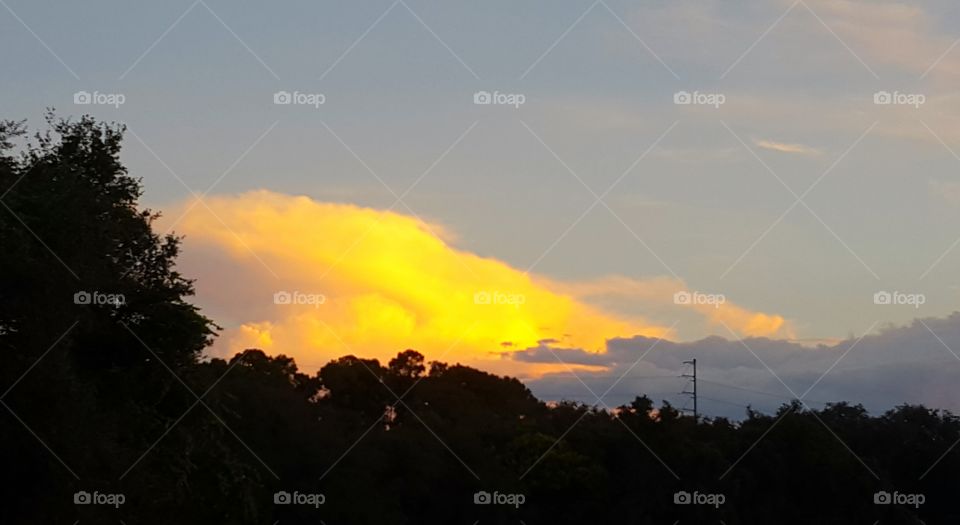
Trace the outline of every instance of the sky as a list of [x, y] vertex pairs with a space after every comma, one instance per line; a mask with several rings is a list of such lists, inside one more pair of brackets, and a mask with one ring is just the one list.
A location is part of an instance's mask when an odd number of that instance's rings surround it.
[[408, 346], [435, 358], [522, 377], [539, 396], [616, 405], [641, 392], [682, 405], [684, 360], [698, 358], [704, 409], [712, 415], [742, 415], [745, 404], [769, 410], [807, 390], [812, 402], [846, 399], [879, 411], [904, 401], [960, 410], [960, 402], [946, 395], [950, 375], [960, 371], [960, 282], [955, 271], [960, 260], [960, 96], [960, 7], [949, 1], [918, 2], [819, 0], [753, 2], [683, 1], [426, 2], [413, 0], [355, 2], [95, 1], [60, 6], [43, 1], [1, 0], [0, 43], [4, 48], [0, 116], [40, 124], [46, 107], [64, 116], [87, 114], [129, 126], [122, 160], [145, 185], [142, 203], [165, 214], [156, 226], [186, 236], [179, 269], [197, 280], [197, 303], [224, 328], [210, 355], [227, 355], [250, 346], [293, 356], [308, 371], [349, 352], [385, 360]]

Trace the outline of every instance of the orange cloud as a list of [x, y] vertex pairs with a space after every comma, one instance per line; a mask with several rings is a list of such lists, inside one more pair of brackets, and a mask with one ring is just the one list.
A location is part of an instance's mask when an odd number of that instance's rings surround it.
[[594, 280], [576, 283], [557, 283], [558, 287], [584, 300], [601, 301], [617, 310], [624, 310], [624, 301], [649, 312], [659, 312], [658, 318], [684, 319], [685, 324], [696, 324], [696, 336], [706, 335], [703, 330], [719, 331], [720, 335], [728, 337], [727, 327], [741, 337], [771, 337], [793, 339], [796, 335], [793, 325], [780, 315], [752, 311], [736, 304], [728, 297], [713, 290], [709, 295], [723, 296], [722, 300], [711, 303], [694, 301], [677, 305], [675, 298], [676, 293], [707, 295], [705, 292], [691, 292], [692, 288], [681, 280], [669, 277], [639, 280], [621, 276], [610, 276]]
[[[199, 301], [228, 328], [214, 352], [226, 355], [250, 346], [294, 356], [307, 369], [349, 353], [386, 360], [405, 348], [415, 348], [432, 359], [481, 365], [488, 370], [534, 376], [561, 366], [522, 364], [500, 358], [500, 354], [533, 346], [546, 339], [592, 352], [605, 352], [607, 338], [636, 336], [673, 337], [667, 324], [653, 322], [642, 316], [617, 314], [584, 301], [576, 288], [526, 274], [502, 262], [453, 248], [446, 240], [452, 237], [441, 228], [402, 214], [260, 191], [233, 196], [208, 197], [204, 203], [188, 202], [179, 210], [183, 215], [174, 228], [185, 237], [184, 272], [198, 278]], [[746, 327], [749, 335], [771, 329], [757, 320], [740, 315], [728, 318], [730, 326]]]

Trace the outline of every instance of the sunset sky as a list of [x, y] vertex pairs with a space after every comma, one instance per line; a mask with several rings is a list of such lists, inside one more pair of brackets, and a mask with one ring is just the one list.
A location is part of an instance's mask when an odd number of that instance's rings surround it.
[[[949, 1], [776, 0], [748, 6], [720, 1], [558, 1], [549, 3], [397, 1], [245, 3], [242, 10], [226, 0], [174, 1], [133, 6], [121, 1], [95, 1], [50, 7], [25, 0], [0, 1], [0, 37], [6, 69], [19, 71], [0, 85], [3, 118], [39, 120], [50, 105], [62, 116], [88, 113], [129, 126], [122, 160], [145, 185], [144, 203], [164, 213], [157, 228], [187, 235], [179, 269], [197, 281], [197, 303], [225, 329], [210, 353], [221, 357], [250, 346], [294, 356], [307, 371], [349, 353], [385, 359], [408, 347], [437, 359], [523, 377], [540, 396], [595, 402], [594, 392], [612, 406], [643, 392], [681, 404], [683, 360], [698, 357], [710, 414], [741, 414], [746, 403], [767, 408], [804, 393], [813, 401], [845, 398], [879, 410], [902, 400], [958, 410], [958, 401], [947, 394], [960, 364], [960, 276], [960, 44], [960, 5]], [[77, 92], [124, 95], [122, 105], [74, 104]], [[275, 104], [277, 92], [322, 96], [323, 104]], [[877, 292], [922, 299], [920, 304], [874, 304]], [[474, 103], [480, 91], [495, 93], [523, 105]], [[312, 304], [277, 304], [274, 294], [288, 292]], [[681, 93], [722, 103], [677, 105]], [[702, 304], [677, 304], [676, 294], [686, 291]]]

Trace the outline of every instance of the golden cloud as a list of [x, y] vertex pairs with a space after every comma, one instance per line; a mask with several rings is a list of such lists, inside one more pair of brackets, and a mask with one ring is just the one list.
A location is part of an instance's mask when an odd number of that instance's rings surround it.
[[[175, 229], [185, 236], [183, 271], [198, 279], [198, 300], [219, 319], [225, 319], [226, 332], [214, 351], [223, 356], [252, 346], [293, 356], [308, 369], [348, 353], [385, 360], [405, 348], [415, 348], [431, 359], [482, 365], [491, 371], [533, 376], [558, 367], [524, 364], [500, 358], [501, 354], [533, 346], [546, 339], [592, 352], [605, 352], [608, 338], [623, 336], [673, 337], [669, 326], [640, 316], [617, 314], [587, 302], [578, 286], [527, 274], [493, 258], [484, 257], [450, 246], [443, 228], [402, 214], [261, 191], [232, 196], [217, 196], [181, 204]], [[782, 327], [783, 318], [727, 309], [703, 312], [704, 317], [724, 316], [725, 322], [748, 335], [767, 334]], [[633, 288], [647, 292], [642, 283], [633, 281]]]

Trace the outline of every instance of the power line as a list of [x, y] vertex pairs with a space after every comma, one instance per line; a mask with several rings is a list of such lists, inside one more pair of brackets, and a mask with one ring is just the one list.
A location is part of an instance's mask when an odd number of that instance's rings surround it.
[[[622, 380], [641, 379], [675, 379], [679, 376], [673, 375], [664, 375], [636, 375], [622, 376]], [[592, 374], [579, 376], [584, 379], [597, 379], [606, 378], [621, 379], [621, 375], [610, 374], [598, 375]], [[564, 378], [573, 378], [577, 377], [576, 375], [568, 373], [559, 373], [557, 374], [550, 374], [545, 376], [541, 379]]]
[[744, 408], [750, 408], [750, 406], [742, 404], [715, 398], [700, 395], [700, 399], [702, 399], [720, 403], [739, 407]]
[[[701, 379], [700, 381], [722, 387], [747, 392], [783, 399], [792, 400], [798, 399], [796, 397], [756, 390], [742, 387], [705, 379]], [[803, 399], [803, 402], [807, 402], [825, 405], [832, 402]]]
[[[716, 386], [780, 399], [789, 400], [794, 400], [798, 398], [792, 396], [753, 389], [721, 382], [701, 378], [698, 376], [697, 383], [705, 383]], [[680, 376], [670, 375], [658, 375], [626, 376], [622, 378], [622, 383], [633, 379], [672, 379], [685, 378], [692, 379], [689, 374], [681, 374]], [[834, 403], [830, 401], [804, 399], [803, 402], [824, 405]], [[589, 379], [612, 378], [620, 379], [620, 376], [612, 375], [595, 375], [587, 377]], [[679, 394], [687, 395], [691, 400], [692, 392], [680, 392]], [[552, 377], [575, 377], [566, 374]], [[656, 393], [661, 394], [666, 392], [644, 392], [650, 394]], [[691, 364], [688, 360], [685, 364]], [[705, 398], [701, 394], [699, 398]], [[737, 406], [747, 406], [741, 404]]]

